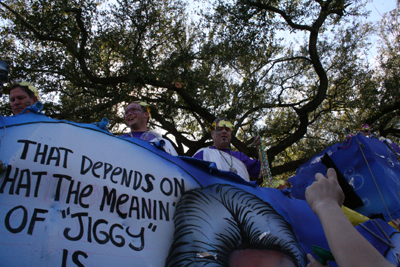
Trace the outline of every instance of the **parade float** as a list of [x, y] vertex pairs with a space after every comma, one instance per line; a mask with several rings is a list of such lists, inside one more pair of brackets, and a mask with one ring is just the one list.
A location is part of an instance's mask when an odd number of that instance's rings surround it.
[[[227, 266], [232, 252], [241, 249], [264, 249], [283, 254], [290, 258], [294, 266], [303, 267], [307, 265], [306, 253], [313, 253], [313, 245], [329, 250], [320, 222], [304, 200], [290, 198], [277, 189], [259, 187], [254, 183], [247, 183], [234, 173], [218, 171], [213, 163], [191, 158], [169, 155], [159, 148], [163, 144], [152, 144], [139, 139], [120, 139], [106, 129], [107, 120], [94, 124], [84, 124], [52, 119], [40, 113], [40, 103], [30, 107], [30, 113], [7, 117], [2, 116], [0, 123], [0, 156], [2, 171], [0, 178], [0, 250], [1, 266]], [[390, 262], [397, 264], [400, 251], [400, 233], [382, 219], [367, 221], [357, 227], [358, 231], [372, 243]]]

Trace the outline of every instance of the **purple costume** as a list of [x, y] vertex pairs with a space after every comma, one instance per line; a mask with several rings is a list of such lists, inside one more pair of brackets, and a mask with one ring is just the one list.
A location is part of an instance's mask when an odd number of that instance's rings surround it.
[[[230, 154], [244, 163], [246, 167], [250, 177], [254, 177], [258, 178], [260, 173], [261, 164], [259, 160], [255, 159], [252, 159], [241, 152], [237, 151], [231, 151], [228, 149], [218, 149], [220, 150], [228, 154]], [[203, 151], [200, 151], [193, 156], [193, 158], [203, 159]], [[215, 146], [210, 146], [209, 149], [217, 149]]]
[[[146, 131], [137, 131], [129, 133], [128, 133], [118, 136], [120, 137], [127, 138], [131, 137], [138, 138], [143, 140], [150, 141], [156, 138], [153, 134]], [[147, 135], [144, 133], [148, 133]]]
[[[160, 148], [164, 151], [172, 155], [176, 156], [178, 155], [175, 149], [171, 143], [170, 141], [161, 137], [157, 137], [155, 134], [150, 131], [134, 131], [136, 132], [132, 132], [124, 134], [119, 136], [119, 138], [125, 139], [136, 138], [149, 142], [153, 143], [156, 147]], [[159, 145], [161, 145], [157, 142], [161, 140], [164, 142], [163, 143], [160, 147]]]

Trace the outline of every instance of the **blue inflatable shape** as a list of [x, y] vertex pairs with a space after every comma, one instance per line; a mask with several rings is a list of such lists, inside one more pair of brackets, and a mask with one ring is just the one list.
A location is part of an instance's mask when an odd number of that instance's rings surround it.
[[292, 185], [291, 193], [294, 198], [305, 199], [305, 190], [314, 180], [315, 174], [319, 172], [325, 174], [327, 169], [321, 161], [321, 159], [325, 153], [329, 155], [335, 165], [355, 192], [362, 200], [364, 206], [356, 208], [354, 210], [368, 217], [375, 217], [381, 215], [388, 221], [399, 218], [400, 214], [400, 163], [393, 150], [387, 143], [383, 142], [376, 138], [368, 138], [362, 135], [357, 135], [342, 144], [336, 144], [335, 146], [329, 147], [319, 154], [315, 156], [308, 162], [299, 167], [296, 175], [290, 178], [289, 181]]

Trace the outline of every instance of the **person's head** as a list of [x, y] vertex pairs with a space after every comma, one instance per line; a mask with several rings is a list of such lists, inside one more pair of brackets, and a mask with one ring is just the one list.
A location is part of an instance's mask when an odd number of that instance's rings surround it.
[[32, 84], [25, 82], [22, 82], [15, 84], [10, 87], [9, 92], [10, 103], [13, 114], [16, 115], [22, 112], [25, 108], [30, 106], [34, 104], [39, 101], [39, 96], [38, 91]]
[[361, 134], [365, 135], [363, 136], [369, 137], [371, 136], [370, 127], [368, 124], [363, 124], [360, 130]]
[[212, 140], [213, 138], [213, 143], [216, 148], [222, 149], [226, 149], [230, 148], [231, 137], [231, 133], [233, 129], [233, 124], [230, 122], [225, 118], [217, 118], [212, 125], [213, 129], [211, 132]]
[[131, 131], [147, 131], [147, 124], [150, 117], [150, 109], [148, 104], [144, 102], [139, 101], [135, 101], [135, 102], [130, 103], [125, 110], [125, 121], [127, 125], [131, 128]]

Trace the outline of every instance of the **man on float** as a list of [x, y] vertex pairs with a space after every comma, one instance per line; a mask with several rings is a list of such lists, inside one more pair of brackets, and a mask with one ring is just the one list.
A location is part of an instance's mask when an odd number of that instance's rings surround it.
[[[213, 128], [211, 134], [213, 141], [213, 145], [208, 148], [202, 148], [195, 153], [193, 157], [216, 163], [217, 169], [225, 171], [231, 171], [236, 173], [246, 181], [257, 180], [261, 183], [260, 172], [261, 164], [259, 160], [253, 159], [238, 151], [232, 151], [230, 147], [231, 139], [231, 135], [234, 125], [225, 118], [217, 118], [212, 125]], [[258, 137], [254, 140], [254, 145], [259, 145], [260, 141]]]
[[176, 156], [178, 155], [172, 144], [167, 140], [161, 137], [161, 135], [156, 133], [153, 131], [149, 131], [147, 126], [148, 122], [151, 117], [150, 112], [150, 107], [147, 103], [140, 101], [135, 101], [128, 105], [125, 111], [125, 121], [127, 125], [130, 129], [130, 132], [119, 136], [122, 138], [138, 138], [149, 142], [155, 144], [161, 144], [163, 150], [168, 153], [172, 155]]
[[[39, 101], [40, 101], [39, 96], [38, 90], [31, 84], [27, 82], [22, 82], [14, 84], [10, 87], [9, 92], [10, 105], [12, 110], [13, 114], [16, 115], [20, 113], [26, 108], [34, 104]], [[27, 110], [24, 112], [27, 113], [31, 111]]]
[[371, 134], [370, 130], [371, 130], [369, 125], [367, 124], [363, 124], [360, 129], [359, 132], [359, 134], [366, 136], [368, 138], [375, 137]]

